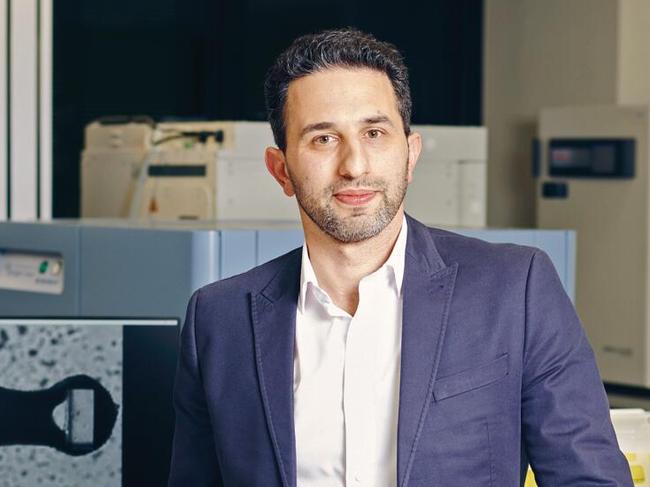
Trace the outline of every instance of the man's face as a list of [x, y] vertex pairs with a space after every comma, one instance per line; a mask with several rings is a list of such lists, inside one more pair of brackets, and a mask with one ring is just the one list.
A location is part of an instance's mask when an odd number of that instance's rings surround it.
[[285, 175], [279, 175], [269, 168], [289, 196], [295, 194], [305, 223], [305, 215], [322, 231], [341, 242], [358, 242], [379, 234], [402, 209], [403, 200], [419, 151], [419, 136], [406, 137], [393, 88], [385, 73], [367, 69], [332, 68], [293, 81], [289, 86], [285, 111], [286, 138], [287, 146], [284, 154], [275, 151], [274, 156], [281, 157]]

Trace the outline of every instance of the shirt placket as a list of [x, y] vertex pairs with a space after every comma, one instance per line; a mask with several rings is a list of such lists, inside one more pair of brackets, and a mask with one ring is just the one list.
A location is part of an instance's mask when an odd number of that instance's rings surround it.
[[374, 423], [374, 407], [373, 400], [374, 396], [372, 372], [376, 363], [374, 337], [371, 328], [372, 324], [367, 320], [365, 308], [372, 303], [364, 303], [363, 296], [369, 295], [369, 283], [361, 281], [359, 290], [360, 294], [359, 306], [355, 315], [351, 320], [346, 341], [344, 376], [344, 396], [345, 433], [346, 486], [369, 486], [368, 460], [372, 455], [372, 450], [376, 443]]

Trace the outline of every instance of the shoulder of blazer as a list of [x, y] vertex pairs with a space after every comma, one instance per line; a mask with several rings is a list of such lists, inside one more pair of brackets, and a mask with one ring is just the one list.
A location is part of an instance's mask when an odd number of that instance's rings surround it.
[[[428, 234], [434, 246], [442, 261], [447, 265], [457, 263], [460, 269], [472, 267], [484, 269], [492, 267], [503, 269], [523, 268], [527, 270], [534, 254], [539, 252], [544, 253], [539, 248], [509, 243], [493, 243], [474, 237], [462, 235], [451, 231], [433, 227], [429, 227], [409, 217], [409, 225], [417, 235]], [[423, 251], [422, 246], [416, 246], [415, 251]]]

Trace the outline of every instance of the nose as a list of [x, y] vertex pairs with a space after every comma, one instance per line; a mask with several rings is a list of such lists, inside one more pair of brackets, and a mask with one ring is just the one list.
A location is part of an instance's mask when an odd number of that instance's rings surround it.
[[363, 175], [368, 173], [369, 167], [367, 156], [361, 144], [355, 141], [346, 143], [342, 152], [339, 167], [339, 175], [346, 179], [356, 179]]

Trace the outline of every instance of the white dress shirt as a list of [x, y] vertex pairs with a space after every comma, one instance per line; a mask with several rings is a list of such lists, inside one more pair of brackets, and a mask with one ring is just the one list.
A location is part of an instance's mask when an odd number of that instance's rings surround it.
[[397, 441], [402, 314], [402, 299], [401, 290], [404, 270], [407, 224], [404, 217], [399, 236], [389, 257], [383, 266], [359, 282], [359, 305], [353, 317], [335, 305], [324, 290], [320, 288], [308, 255], [307, 246], [303, 247], [299, 303], [297, 307], [294, 370], [294, 410], [297, 462], [297, 483], [299, 487], [337, 487], [342, 486], [393, 487], [396, 483]]

